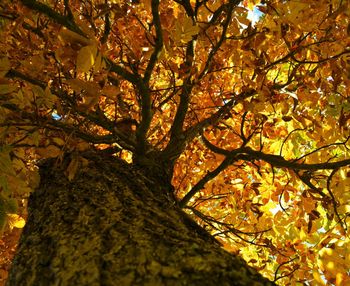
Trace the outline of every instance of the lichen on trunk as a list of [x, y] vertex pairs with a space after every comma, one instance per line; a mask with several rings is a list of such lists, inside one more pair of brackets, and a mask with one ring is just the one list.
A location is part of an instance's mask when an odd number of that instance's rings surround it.
[[254, 270], [248, 267], [243, 260], [226, 252], [210, 235], [187, 216], [177, 205], [171, 192], [171, 186], [163, 186], [154, 178], [149, 178], [142, 169], [125, 163], [111, 156], [92, 153], [84, 156], [89, 160], [89, 164], [78, 172], [70, 182], [65, 175], [65, 164], [56, 165], [54, 160], [47, 161], [41, 165], [41, 184], [31, 196], [28, 207], [29, 217], [23, 233], [7, 284], [8, 286], [45, 285], [148, 285], [152, 286], [163, 285], [273, 285], [269, 281], [262, 277]]

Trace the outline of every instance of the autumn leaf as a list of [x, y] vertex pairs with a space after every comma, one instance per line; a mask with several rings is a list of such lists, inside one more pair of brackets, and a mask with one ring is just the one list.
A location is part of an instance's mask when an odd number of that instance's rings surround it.
[[66, 171], [69, 181], [72, 181], [73, 177], [74, 178], [79, 166], [79, 159], [77, 157], [73, 157], [73, 158], [69, 164]]
[[186, 43], [191, 40], [192, 40], [192, 37], [199, 33], [199, 27], [193, 24], [193, 22], [189, 17], [185, 16], [184, 15], [183, 19], [178, 19], [180, 20], [176, 21], [174, 33], [173, 38], [176, 43]]
[[49, 146], [41, 148], [39, 148], [36, 150], [37, 154], [44, 158], [53, 158], [57, 157], [62, 154], [62, 153], [61, 149], [54, 145], [49, 145]]
[[58, 37], [61, 41], [72, 44], [78, 44], [84, 46], [88, 46], [91, 42], [90, 40], [75, 32], [65, 28], [63, 28], [59, 33]]
[[16, 228], [23, 228], [25, 225], [25, 220], [20, 216], [16, 214], [9, 214], [7, 215], [8, 223], [11, 229], [15, 227]]
[[97, 50], [96, 46], [92, 45], [87, 45], [89, 46], [82, 47], [78, 52], [76, 66], [77, 66], [77, 70], [83, 72], [87, 72], [94, 66], [96, 57], [97, 55]]
[[9, 59], [6, 57], [1, 57], [0, 60], [0, 77], [4, 77], [8, 71], [9, 71], [11, 67]]

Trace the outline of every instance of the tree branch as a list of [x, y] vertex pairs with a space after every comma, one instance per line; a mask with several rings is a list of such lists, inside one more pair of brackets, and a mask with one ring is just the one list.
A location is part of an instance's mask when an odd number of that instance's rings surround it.
[[227, 11], [227, 15], [223, 24], [222, 32], [219, 40], [216, 44], [211, 50], [206, 61], [205, 66], [200, 74], [199, 73], [198, 80], [199, 80], [204, 77], [207, 73], [210, 67], [212, 61], [215, 55], [225, 40], [226, 38], [226, 33], [229, 25], [232, 19], [232, 13], [235, 6], [239, 4], [240, 1], [231, 1], [229, 4]]
[[189, 142], [199, 135], [203, 130], [212, 125], [214, 125], [220, 121], [225, 115], [229, 114], [229, 113], [236, 104], [242, 100], [247, 98], [250, 97], [256, 93], [255, 89], [251, 89], [242, 92], [239, 94], [235, 96], [225, 104], [218, 109], [217, 112], [213, 113], [210, 117], [206, 118], [194, 125], [189, 128], [184, 132], [187, 142]]
[[[77, 114], [88, 120], [93, 123], [111, 132], [114, 135], [107, 135], [114, 137], [114, 142], [110, 141], [109, 143], [116, 143], [128, 150], [134, 150], [135, 143], [130, 136], [125, 134], [116, 127], [114, 122], [109, 120], [107, 117], [97, 111], [95, 111], [88, 113], [78, 110], [74, 104], [75, 102], [62, 90], [57, 90], [51, 87], [51, 93], [57, 95], [61, 99], [65, 100], [65, 102], [70, 103], [73, 113]], [[11, 78], [18, 78], [32, 84], [41, 87], [44, 91], [48, 85], [46, 83], [40, 80], [32, 78], [18, 71], [14, 70], [10, 70], [6, 75], [6, 77]], [[107, 143], [106, 141], [102, 143]], [[74, 130], [77, 132], [77, 129]]]
[[147, 143], [146, 136], [150, 126], [153, 114], [152, 115], [151, 96], [150, 91], [149, 89], [141, 79], [138, 82], [137, 86], [141, 96], [141, 121], [137, 128], [136, 132], [137, 150], [138, 154], [143, 156], [146, 150]]
[[216, 146], [211, 143], [202, 135], [202, 138], [205, 145], [212, 151], [219, 154], [225, 155], [226, 157], [220, 165], [214, 170], [209, 172], [187, 193], [179, 203], [179, 207], [185, 207], [192, 197], [204, 188], [205, 184], [214, 178], [234, 162], [241, 160], [247, 161], [258, 160], [262, 160], [268, 163], [274, 167], [281, 168], [286, 168], [294, 170], [305, 170], [312, 171], [325, 169], [336, 170], [342, 167], [350, 165], [350, 159], [348, 159], [336, 162], [331, 162], [315, 164], [310, 164], [298, 163], [291, 161], [286, 161], [283, 157], [278, 155], [266, 154], [260, 151], [256, 151], [248, 147], [241, 147], [231, 151], [226, 150]]
[[213, 179], [231, 164], [232, 164], [234, 160], [232, 156], [227, 156], [223, 161], [217, 168], [212, 171], [210, 171], [198, 182], [193, 187], [181, 200], [178, 205], [182, 208], [184, 208], [193, 196], [199, 191], [204, 188], [205, 184], [209, 181]]
[[133, 84], [137, 85], [139, 81], [139, 76], [136, 75], [128, 71], [128, 70], [121, 66], [116, 64], [111, 60], [107, 58], [104, 57], [104, 59], [109, 68], [110, 73], [111, 72], [114, 72], [120, 76], [124, 79], [128, 81]]
[[184, 7], [185, 10], [187, 14], [190, 18], [193, 18], [194, 17], [194, 13], [193, 9], [189, 0], [173, 0], [177, 3]]
[[159, 13], [159, 0], [152, 0], [152, 12], [154, 27], [155, 27], [156, 35], [155, 47], [148, 63], [144, 76], [144, 82], [148, 85], [150, 78], [156, 63], [163, 47], [163, 39], [161, 23]]
[[73, 19], [71, 19], [67, 16], [62, 15], [58, 13], [50, 7], [47, 5], [42, 3], [35, 0], [20, 0], [23, 5], [35, 11], [42, 13], [59, 24], [63, 25], [63, 26], [72, 31], [82, 36], [86, 37], [86, 34], [74, 23]]
[[186, 59], [184, 63], [185, 68], [188, 72], [185, 78], [184, 78], [180, 96], [180, 102], [177, 108], [173, 123], [170, 130], [170, 140], [168, 144], [162, 153], [165, 159], [173, 161], [181, 154], [185, 147], [187, 141], [183, 131], [183, 126], [188, 109], [190, 101], [190, 97], [193, 87], [193, 83], [191, 79], [191, 71], [193, 63], [194, 55], [194, 39], [193, 39], [187, 43], [186, 54]]
[[[87, 142], [94, 144], [111, 144], [116, 143], [115, 137], [111, 134], [107, 135], [101, 135], [91, 134], [84, 132], [72, 125], [67, 124], [51, 118], [45, 117], [41, 117], [36, 114], [27, 112], [20, 109], [14, 104], [9, 104], [5, 104], [1, 104], [2, 107], [21, 115], [21, 118], [25, 120], [30, 120], [32, 126], [38, 126], [39, 122], [43, 124], [38, 127], [45, 128], [49, 128], [49, 129], [53, 128], [61, 130], [70, 134], [75, 134], [79, 138]], [[128, 147], [120, 145], [124, 148], [131, 150], [125, 147]]]

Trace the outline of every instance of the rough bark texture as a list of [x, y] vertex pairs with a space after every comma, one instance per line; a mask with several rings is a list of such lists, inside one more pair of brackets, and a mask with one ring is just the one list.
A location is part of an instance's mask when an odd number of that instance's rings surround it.
[[169, 192], [170, 186], [162, 185], [137, 168], [110, 157], [105, 156], [89, 155], [89, 165], [81, 169], [70, 183], [64, 173], [65, 166], [56, 168], [52, 159], [41, 166], [41, 182], [39, 187], [31, 196], [29, 203], [29, 216], [27, 224], [23, 232], [7, 285], [10, 286], [47, 285], [147, 285], [151, 286], [164, 285], [273, 285], [269, 281], [262, 277], [254, 270], [248, 267], [243, 260], [224, 251], [214, 239], [178, 208]]

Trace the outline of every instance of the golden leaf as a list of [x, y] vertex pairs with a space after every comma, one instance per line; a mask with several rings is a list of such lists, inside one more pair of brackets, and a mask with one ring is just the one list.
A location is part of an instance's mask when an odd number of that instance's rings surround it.
[[107, 85], [109, 86], [105, 86], [102, 90], [101, 93], [108, 98], [112, 99], [116, 99], [118, 94], [120, 94], [120, 88], [116, 86], [111, 85]]
[[17, 87], [9, 84], [0, 84], [0, 95], [2, 95], [9, 94], [17, 89]]
[[61, 149], [53, 145], [50, 145], [44, 148], [39, 148], [36, 150], [37, 154], [44, 158], [53, 158], [57, 157], [62, 153]]
[[83, 90], [90, 96], [94, 96], [98, 95], [99, 91], [100, 91], [100, 87], [97, 83], [93, 82], [89, 82], [78, 79], [68, 79], [67, 82], [70, 85], [74, 91], [79, 93]]
[[65, 145], [65, 141], [61, 138], [58, 138], [56, 137], [52, 139], [53, 142], [60, 146], [61, 146]]
[[67, 176], [69, 181], [72, 181], [74, 178], [79, 168], [83, 167], [87, 166], [88, 162], [88, 160], [82, 157], [74, 156], [73, 157], [68, 166], [65, 173], [66, 173]]
[[8, 223], [11, 229], [15, 227], [16, 228], [23, 228], [25, 225], [25, 219], [20, 216], [16, 214], [7, 214]]
[[180, 42], [182, 43], [186, 43], [192, 39], [192, 37], [199, 33], [199, 27], [193, 24], [192, 19], [186, 16], [185, 16], [183, 20], [182, 21], [180, 20], [176, 22], [175, 27], [175, 33], [173, 36], [173, 40], [178, 43]]
[[90, 44], [91, 42], [90, 40], [76, 33], [65, 28], [63, 28], [60, 32], [58, 36], [58, 38], [62, 41], [66, 43], [75, 44], [79, 44], [83, 46], [86, 46]]
[[74, 156], [70, 162], [66, 170], [66, 174], [68, 178], [69, 181], [72, 181], [74, 178], [78, 169], [79, 165], [79, 158]]
[[94, 65], [97, 54], [97, 47], [94, 45], [89, 45], [80, 49], [77, 56], [77, 63], [76, 61], [77, 70], [83, 72], [88, 72], [93, 66]]
[[7, 57], [2, 57], [4, 58], [0, 58], [0, 77], [4, 77], [10, 69], [11, 68], [10, 63], [10, 62]]

